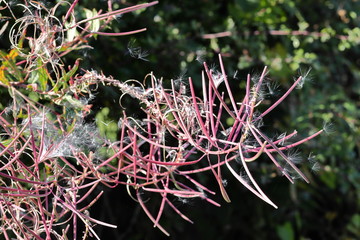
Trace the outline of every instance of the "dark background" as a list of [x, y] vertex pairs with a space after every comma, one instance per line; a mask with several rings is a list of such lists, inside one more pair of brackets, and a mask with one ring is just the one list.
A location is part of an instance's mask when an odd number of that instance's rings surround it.
[[[279, 206], [277, 210], [256, 198], [229, 174], [223, 176], [228, 180], [227, 190], [232, 201], [229, 205], [219, 196], [214, 197], [222, 206], [217, 208], [202, 200], [192, 200], [186, 203], [174, 199], [176, 205], [194, 221], [193, 225], [184, 221], [169, 208], [164, 214], [160, 223], [171, 233], [171, 239], [315, 239], [360, 239], [360, 167], [359, 160], [360, 138], [360, 99], [360, 2], [324, 0], [314, 1], [303, 0], [293, 1], [270, 0], [248, 1], [233, 0], [215, 1], [206, 0], [188, 1], [160, 0], [159, 4], [145, 10], [119, 16], [108, 31], [121, 32], [147, 27], [146, 32], [124, 37], [109, 37], [99, 36], [88, 43], [94, 48], [71, 53], [65, 60], [70, 64], [78, 57], [82, 58], [81, 68], [97, 70], [122, 81], [133, 79], [141, 80], [152, 71], [158, 78], [163, 77], [165, 83], [182, 75], [191, 76], [199, 88], [202, 66], [195, 58], [200, 55], [209, 65], [218, 64], [217, 54], [221, 52], [227, 72], [232, 77], [237, 70], [233, 85], [243, 87], [247, 73], [260, 74], [264, 66], [269, 66], [269, 77], [277, 81], [280, 87], [275, 92], [284, 93], [298, 76], [303, 75], [311, 68], [308, 82], [300, 89], [295, 91], [274, 111], [264, 119], [266, 127], [277, 133], [299, 131], [299, 137], [305, 137], [322, 128], [324, 122], [332, 122], [332, 133], [322, 135], [301, 146], [298, 151], [305, 160], [312, 153], [320, 167], [315, 172], [306, 164], [301, 168], [310, 179], [310, 185], [300, 180], [291, 185], [284, 177], [276, 176], [259, 168], [254, 170], [266, 194]], [[166, 239], [147, 217], [138, 204], [129, 197], [124, 186], [113, 189], [104, 188], [105, 194], [91, 210], [91, 216], [116, 225], [117, 229], [104, 228], [98, 225], [95, 229], [102, 239]], [[116, 123], [122, 111], [117, 101], [122, 93], [113, 88], [102, 87], [93, 102], [93, 111], [88, 121], [97, 120]], [[148, 51], [147, 61], [131, 57], [127, 50], [129, 46], [140, 47], [144, 51]], [[106, 1], [83, 0], [78, 7], [106, 9]], [[142, 114], [133, 107], [131, 98], [126, 98], [123, 103], [129, 115], [141, 118]], [[204, 40], [203, 34], [229, 31], [231, 36]], [[116, 139], [116, 128], [99, 125], [102, 132], [112, 139]], [[201, 177], [202, 183], [217, 191], [216, 184], [210, 174]], [[113, 1], [118, 8], [134, 5], [139, 1]], [[148, 204], [156, 213], [157, 199], [152, 196]], [[271, 102], [277, 99], [274, 95], [265, 101]]]

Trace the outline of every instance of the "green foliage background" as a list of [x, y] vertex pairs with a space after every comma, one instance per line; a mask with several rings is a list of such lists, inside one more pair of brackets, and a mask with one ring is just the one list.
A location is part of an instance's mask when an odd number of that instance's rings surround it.
[[[265, 120], [265, 124], [273, 126], [280, 132], [289, 132], [295, 129], [304, 137], [323, 127], [323, 122], [332, 122], [333, 133], [321, 136], [301, 147], [302, 157], [306, 158], [312, 153], [320, 163], [320, 170], [314, 173], [305, 165], [303, 169], [311, 179], [310, 185], [300, 181], [292, 185], [284, 178], [278, 177], [272, 178], [268, 172], [262, 173], [259, 169], [259, 174], [267, 174], [262, 184], [266, 193], [280, 207], [277, 211], [254, 197], [229, 175], [227, 188], [233, 203], [226, 204], [218, 195], [216, 199], [223, 205], [220, 209], [201, 201], [175, 202], [194, 221], [194, 225], [185, 222], [169, 209], [162, 222], [172, 235], [172, 239], [279, 239], [283, 240], [302, 239], [360, 239], [360, 125], [359, 121], [360, 113], [360, 2], [325, 0], [313, 1], [301, 0], [235, 0], [213, 1], [209, 0], [187, 1], [160, 0], [159, 4], [145, 10], [120, 16], [113, 22], [111, 31], [119, 32], [147, 27], [147, 31], [139, 34], [121, 38], [100, 36], [91, 43], [93, 50], [81, 50], [66, 58], [70, 65], [78, 56], [83, 59], [81, 67], [85, 69], [95, 69], [120, 80], [136, 79], [141, 81], [152, 70], [157, 77], [164, 77], [164, 81], [177, 78], [185, 73], [197, 81], [199, 88], [202, 65], [195, 59], [200, 55], [210, 64], [217, 64], [217, 53], [222, 52], [227, 72], [232, 76], [237, 72], [234, 84], [242, 86], [247, 73], [259, 73], [265, 65], [270, 68], [269, 76], [279, 82], [281, 92], [293, 82], [294, 77], [305, 74], [311, 67], [307, 82], [302, 89], [296, 91], [270, 115]], [[118, 225], [118, 229], [96, 228], [103, 239], [163, 239], [162, 233], [155, 229], [137, 204], [128, 197], [124, 186], [115, 190], [105, 190], [106, 194], [92, 210], [101, 220]], [[122, 110], [117, 103], [121, 93], [111, 88], [102, 88], [93, 103], [94, 112], [89, 121], [96, 119], [101, 130], [109, 138], [116, 139], [116, 121]], [[133, 58], [126, 52], [130, 42], [149, 52], [148, 61]], [[105, 1], [85, 0], [79, 4], [89, 9], [107, 8]], [[136, 111], [131, 99], [123, 99], [129, 113], [141, 118], [141, 112]], [[202, 35], [230, 31], [230, 36], [205, 40]], [[122, 7], [140, 3], [137, 1], [118, 1], [115, 5]], [[215, 182], [204, 176], [202, 180], [215, 187]]]

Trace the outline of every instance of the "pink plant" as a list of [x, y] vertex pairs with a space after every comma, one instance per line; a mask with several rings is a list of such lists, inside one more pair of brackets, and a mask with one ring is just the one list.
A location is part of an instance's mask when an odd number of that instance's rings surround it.
[[[225, 202], [230, 202], [230, 198], [224, 186], [223, 170], [230, 171], [237, 180], [260, 199], [277, 208], [256, 182], [248, 166], [265, 154], [275, 165], [280, 173], [293, 183], [293, 179], [299, 177], [308, 182], [307, 178], [298, 167], [298, 162], [288, 154], [289, 150], [319, 135], [323, 130], [293, 143], [287, 143], [297, 134], [282, 135], [274, 140], [261, 130], [262, 119], [288, 96], [294, 88], [304, 83], [300, 76], [281, 97], [261, 113], [257, 111], [269, 82], [265, 77], [267, 72], [266, 66], [260, 77], [252, 79], [248, 74], [242, 101], [236, 102], [220, 55], [219, 54], [220, 71], [210, 70], [205, 62], [202, 74], [202, 93], [197, 95], [191, 77], [186, 84], [183, 80], [171, 81], [171, 87], [167, 88], [151, 73], [146, 76], [143, 84], [136, 81], [122, 82], [94, 71], [87, 71], [84, 75], [77, 74], [78, 61], [71, 67], [65, 68], [60, 57], [84, 46], [85, 39], [97, 34], [114, 36], [135, 33], [143, 30], [124, 33], [106, 33], [102, 31], [116, 15], [151, 6], [157, 3], [142, 4], [119, 10], [112, 10], [109, 2], [109, 13], [93, 12], [91, 17], [83, 20], [75, 20], [74, 10], [78, 1], [74, 1], [61, 21], [55, 17], [56, 10], [63, 2], [49, 10], [31, 0], [24, 8], [29, 14], [17, 20], [11, 29], [10, 35], [14, 48], [9, 54], [1, 52], [0, 87], [7, 89], [12, 98], [12, 103], [0, 113], [1, 136], [0, 143], [0, 200], [1, 230], [5, 238], [30, 239], [67, 239], [68, 234], [79, 240], [78, 226], [81, 222], [86, 227], [81, 239], [91, 236], [98, 237], [93, 229], [94, 223], [110, 227], [116, 226], [92, 218], [89, 209], [104, 193], [96, 191], [99, 183], [112, 188], [121, 184], [126, 186], [130, 196], [137, 200], [154, 225], [167, 235], [170, 234], [159, 224], [165, 205], [169, 206], [185, 220], [191, 222], [170, 200], [174, 197], [183, 199], [192, 198], [201, 198], [217, 206], [221, 205], [210, 198], [216, 193], [198, 181], [196, 175], [208, 172], [213, 173]], [[118, 123], [120, 135], [118, 142], [110, 142], [101, 137], [94, 124], [84, 122], [84, 118], [92, 108], [88, 102], [92, 95], [89, 86], [98, 84], [117, 86], [123, 94], [129, 95], [140, 102], [147, 118], [138, 120], [124, 114]], [[158, 193], [161, 197], [157, 213], [151, 213], [142, 197], [142, 192]], [[39, 26], [39, 33], [27, 37], [26, 29], [31, 25]], [[234, 165], [239, 165], [245, 169], [245, 175], [238, 174]], [[30, 93], [47, 102], [41, 105]], [[34, 13], [29, 7], [39, 8]], [[224, 122], [230, 119], [231, 127]], [[23, 45], [25, 41], [29, 42], [27, 48]], [[97, 197], [89, 199], [95, 192]], [[61, 40], [56, 45], [59, 35]], [[53, 109], [60, 107], [60, 112]], [[82, 32], [74, 32], [78, 28]]]
[[[134, 86], [94, 73], [87, 73], [105, 84], [116, 86], [125, 94], [137, 99], [145, 106], [143, 111], [147, 114], [147, 118], [140, 122], [124, 115], [119, 124], [121, 131], [120, 141], [111, 147], [119, 154], [119, 167], [117, 171], [127, 175], [128, 179], [127, 185], [133, 187], [137, 199], [148, 216], [164, 233], [169, 234], [158, 224], [166, 203], [186, 220], [192, 222], [178, 210], [169, 200], [170, 195], [181, 198], [189, 198], [200, 197], [215, 205], [220, 206], [206, 194], [216, 194], [194, 179], [193, 175], [208, 171], [212, 172], [219, 186], [220, 192], [226, 201], [230, 203], [230, 199], [225, 189], [221, 166], [225, 166], [237, 180], [258, 197], [276, 208], [277, 207], [266, 195], [257, 183], [248, 168], [248, 164], [256, 160], [264, 153], [275, 165], [281, 174], [285, 176], [293, 183], [295, 178], [299, 177], [308, 182], [306, 177], [297, 166], [298, 162], [285, 153], [320, 134], [323, 130], [317, 132], [309, 137], [290, 144], [283, 144], [296, 135], [296, 131], [288, 135], [282, 135], [275, 140], [268, 136], [260, 130], [262, 118], [266, 115], [285, 99], [295, 87], [302, 83], [303, 78], [299, 77], [287, 91], [274, 103], [261, 113], [255, 112], [262, 101], [265, 83], [266, 67], [262, 72], [261, 76], [252, 83], [251, 78], [248, 74], [245, 94], [241, 103], [235, 102], [223, 65], [221, 55], [219, 55], [221, 72], [215, 73], [204, 63], [205, 72], [202, 73], [202, 98], [196, 95], [192, 80], [189, 78], [190, 95], [187, 94], [187, 85], [182, 82], [176, 83], [172, 80], [170, 89], [164, 89], [161, 79], [156, 79], [153, 74], [149, 74], [145, 80], [149, 82], [147, 87], [141, 84]], [[150, 213], [141, 197], [141, 191], [155, 192], [161, 194], [162, 200], [156, 216]], [[246, 176], [239, 175], [231, 166], [236, 159], [245, 170]], [[233, 119], [233, 125], [227, 129], [223, 119]], [[218, 92], [220, 84], [225, 84], [225, 92]], [[114, 172], [110, 175], [119, 176], [119, 172]], [[225, 99], [230, 99], [230, 104], [226, 104]], [[279, 163], [278, 156], [282, 159], [283, 164]], [[200, 162], [209, 165], [204, 167]], [[177, 145], [169, 144], [176, 141]]]

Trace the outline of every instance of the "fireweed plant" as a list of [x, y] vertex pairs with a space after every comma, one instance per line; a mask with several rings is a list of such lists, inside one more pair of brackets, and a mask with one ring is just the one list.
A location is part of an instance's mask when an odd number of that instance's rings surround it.
[[[62, 58], [72, 51], [88, 47], [87, 42], [89, 38], [99, 35], [118, 36], [140, 32], [146, 29], [117, 33], [105, 32], [109, 25], [118, 15], [149, 7], [158, 2], [151, 2], [113, 11], [110, 0], [107, 12], [83, 9], [76, 5], [78, 1], [71, 3], [62, 1], [49, 8], [36, 1], [25, 1], [21, 4], [12, 7], [5, 1], [2, 9], [8, 11], [14, 22], [9, 31], [12, 48], [8, 53], [1, 51], [0, 85], [2, 94], [8, 93], [12, 102], [0, 112], [0, 230], [5, 239], [68, 239], [68, 235], [75, 239], [85, 239], [90, 236], [98, 237], [93, 229], [93, 225], [116, 226], [92, 218], [89, 209], [101, 196], [103, 192], [95, 193], [99, 184], [112, 188], [125, 184], [128, 194], [137, 201], [156, 227], [169, 236], [167, 231], [159, 224], [166, 204], [188, 222], [193, 222], [178, 209], [173, 200], [178, 199], [201, 198], [216, 206], [221, 206], [210, 197], [216, 193], [198, 181], [196, 175], [208, 172], [213, 175], [226, 202], [231, 202], [224, 185], [226, 181], [222, 177], [224, 170], [229, 172], [246, 188], [265, 202], [277, 208], [260, 187], [251, 173], [249, 166], [263, 154], [275, 165], [279, 173], [293, 183], [297, 177], [309, 182], [307, 178], [298, 168], [301, 161], [293, 148], [321, 134], [323, 129], [304, 139], [290, 142], [297, 133], [283, 134], [276, 138], [267, 136], [261, 128], [264, 117], [283, 101], [296, 88], [304, 84], [305, 78], [300, 76], [280, 98], [260, 113], [259, 106], [273, 84], [266, 78], [267, 68], [257, 77], [247, 76], [245, 90], [242, 101], [236, 102], [220, 54], [219, 59], [220, 70], [216, 70], [203, 63], [204, 69], [201, 75], [202, 87], [201, 96], [196, 94], [192, 78], [171, 80], [171, 86], [167, 87], [152, 73], [148, 74], [142, 83], [134, 80], [122, 82], [92, 70], [83, 70], [84, 74], [78, 73], [80, 59], [72, 66], [65, 66]], [[124, 95], [128, 95], [137, 100], [147, 117], [143, 119], [135, 119], [126, 115], [125, 110], [118, 122], [119, 132], [119, 141], [111, 142], [100, 135], [95, 124], [85, 122], [84, 118], [91, 112], [91, 101], [99, 84], [117, 87]], [[150, 202], [143, 198], [145, 193], [161, 195], [157, 213], [152, 213], [147, 206]], [[16, 18], [12, 11], [15, 7], [24, 10], [24, 17]], [[64, 16], [57, 16], [58, 9], [67, 9]], [[80, 224], [86, 230], [78, 232]], [[238, 168], [243, 168], [244, 172], [239, 174]]]

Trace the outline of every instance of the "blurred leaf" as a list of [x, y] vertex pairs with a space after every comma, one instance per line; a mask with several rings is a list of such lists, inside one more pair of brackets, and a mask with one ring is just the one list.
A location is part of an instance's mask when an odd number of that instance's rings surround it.
[[360, 238], [360, 214], [357, 214], [353, 215], [348, 225], [347, 224], [347, 229], [357, 237]]
[[334, 189], [336, 186], [336, 176], [334, 172], [330, 171], [326, 171], [319, 176], [322, 181], [326, 184], [326, 186], [332, 189]]
[[293, 240], [295, 239], [294, 232], [292, 226], [293, 225], [289, 222], [286, 222], [282, 225], [277, 226], [276, 230], [278, 235], [281, 240]]
[[99, 129], [100, 134], [107, 137], [109, 139], [113, 141], [116, 140], [118, 128], [117, 123], [114, 122], [109, 116], [110, 110], [108, 107], [104, 107], [97, 113], [96, 118], [96, 122]]

